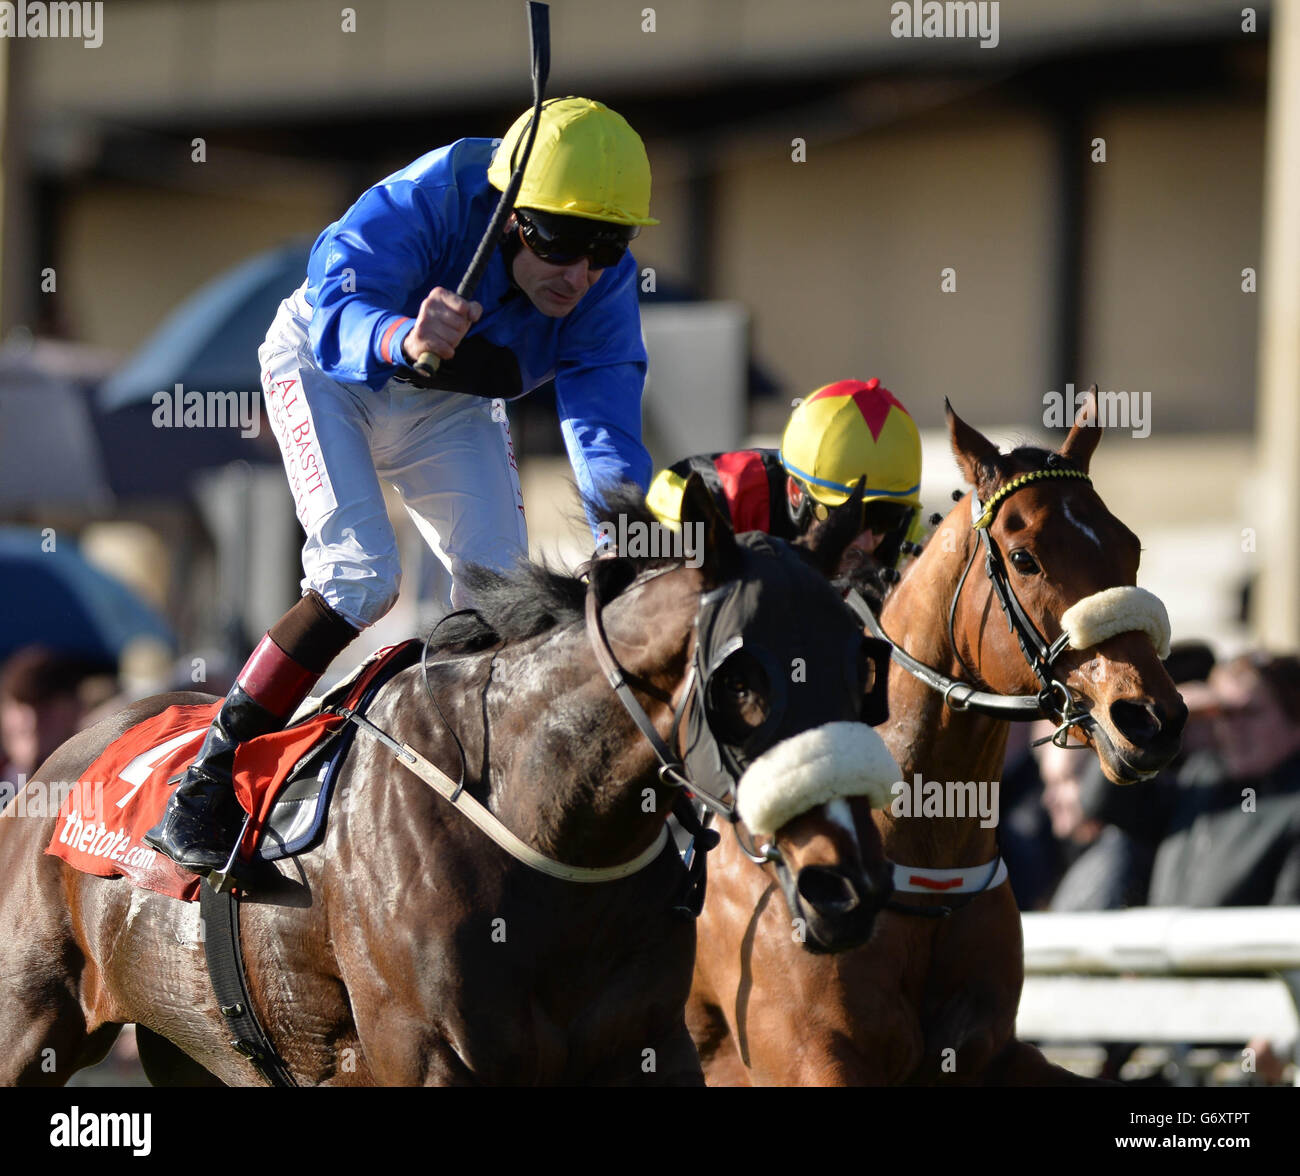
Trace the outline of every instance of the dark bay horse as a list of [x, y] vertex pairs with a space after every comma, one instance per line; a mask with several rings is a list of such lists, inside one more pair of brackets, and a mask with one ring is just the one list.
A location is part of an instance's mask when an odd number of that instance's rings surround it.
[[[1008, 725], [1006, 714], [972, 705], [968, 686], [943, 693], [900, 666], [898, 650], [989, 695], [1020, 696], [1022, 717], [1037, 717], [1040, 694], [1065, 740], [1071, 731], [1092, 746], [1108, 778], [1119, 784], [1146, 779], [1176, 754], [1187, 711], [1156, 651], [1163, 607], [1135, 587], [1140, 540], [1108, 510], [1085, 476], [1100, 435], [1094, 402], [1085, 405], [1058, 454], [1026, 446], [1005, 455], [947, 408], [953, 451], [981, 506], [973, 520], [971, 494], [954, 508], [885, 602], [880, 624], [897, 646], [889, 681], [890, 720], [880, 728], [901, 769], [900, 784], [996, 783], [1002, 771]], [[1014, 1037], [1015, 1019], [1023, 981], [1022, 927], [1010, 886], [1000, 879], [996, 827], [973, 811], [896, 815], [849, 802], [859, 838], [876, 822], [898, 879], [924, 870], [926, 886], [944, 886], [943, 875], [965, 867], [984, 879], [964, 894], [896, 893], [865, 946], [834, 956], [790, 951], [787, 915], [773, 899], [772, 884], [730, 845], [721, 846], [712, 863], [688, 1018], [710, 1084], [840, 1085], [921, 1084], [1063, 1084], [1087, 1081], [1048, 1063], [1038, 1050]], [[989, 568], [998, 567], [1015, 601], [1052, 649], [1020, 646], [995, 592]], [[971, 523], [981, 521], [993, 546], [992, 553]], [[1047, 675], [1045, 680], [1030, 666], [1032, 655]]]
[[[344, 765], [323, 845], [277, 866], [241, 901], [242, 952], [256, 1013], [296, 1084], [699, 1084], [702, 1072], [683, 1018], [695, 942], [694, 924], [671, 913], [686, 872], [671, 846], [620, 880], [585, 884], [549, 877], [511, 857], [399, 762], [380, 741], [359, 734]], [[700, 483], [688, 488], [688, 515], [706, 528], [699, 567], [682, 558], [596, 560], [587, 582], [528, 564], [509, 577], [481, 570], [473, 581], [479, 615], [451, 619], [428, 666], [405, 669], [380, 691], [367, 717], [457, 777], [456, 733], [464, 749], [466, 791], [531, 848], [567, 865], [597, 870], [634, 860], [660, 840], [681, 773], [711, 755], [745, 767], [738, 798], [781, 791], [769, 756], [857, 728], [864, 695], [852, 679], [861, 629], [818, 569], [840, 553], [736, 541]], [[198, 906], [81, 872], [44, 853], [57, 813], [24, 812], [22, 793], [0, 822], [0, 1083], [56, 1084], [103, 1057], [122, 1023], [137, 1023], [142, 1061], [152, 1080], [262, 1084], [249, 1063], [231, 1050], [205, 968]], [[771, 804], [764, 811], [785, 814], [771, 839], [793, 881], [793, 902], [832, 941], [861, 942], [867, 895], [889, 887], [879, 845], [854, 846], [826, 819]], [[142, 701], [68, 741], [37, 772], [42, 781], [77, 781], [111, 739], [169, 705], [210, 701], [206, 695], [174, 694]], [[725, 657], [698, 673], [697, 636], [707, 619]], [[610, 507], [647, 526], [654, 521], [640, 495], [606, 495]], [[806, 659], [806, 686], [781, 683], [784, 662]], [[676, 759], [689, 742], [691, 752], [666, 771], [649, 734]], [[615, 663], [622, 695], [612, 689], [601, 658]], [[707, 720], [678, 731], [683, 711]]]

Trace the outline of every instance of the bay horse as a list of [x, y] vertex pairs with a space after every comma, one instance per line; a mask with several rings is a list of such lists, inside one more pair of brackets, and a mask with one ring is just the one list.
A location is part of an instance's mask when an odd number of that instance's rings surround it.
[[[953, 452], [973, 492], [960, 500], [886, 599], [878, 625], [896, 645], [889, 681], [889, 721], [879, 729], [901, 768], [897, 799], [918, 783], [991, 782], [1001, 775], [1009, 719], [1052, 715], [1061, 742], [1073, 731], [1094, 749], [1108, 778], [1118, 784], [1147, 779], [1175, 755], [1188, 712], [1158, 656], [1160, 604], [1135, 587], [1140, 541], [1105, 505], [1085, 476], [1100, 436], [1093, 390], [1058, 453], [1022, 446], [1005, 455], [946, 406]], [[858, 837], [878, 827], [898, 881], [923, 872], [912, 890], [946, 886], [963, 869], [968, 893], [896, 892], [865, 946], [835, 956], [790, 951], [787, 916], [773, 900], [771, 883], [729, 844], [712, 861], [688, 1017], [710, 1085], [1076, 1084], [1089, 1081], [1052, 1064], [1013, 1032], [1023, 980], [1022, 925], [997, 847], [996, 829], [977, 814], [900, 815], [849, 801]], [[1076, 617], [1089, 612], [1107, 614], [1090, 632]], [[917, 677], [900, 662], [909, 655], [919, 663]], [[1008, 590], [1003, 606], [995, 576]], [[970, 573], [983, 552], [981, 574]]]
[[[694, 924], [671, 911], [687, 872], [665, 836], [671, 800], [711, 757], [744, 771], [737, 798], [781, 792], [769, 757], [811, 746], [861, 755], [865, 688], [855, 650], [863, 633], [822, 573], [852, 535], [851, 520], [820, 551], [735, 539], [701, 483], [688, 488], [688, 515], [706, 528], [698, 566], [681, 557], [599, 559], [589, 565], [589, 582], [527, 563], [510, 576], [478, 569], [471, 576], [478, 613], [450, 618], [427, 663], [401, 671], [379, 692], [366, 717], [448, 771], [463, 756], [465, 790], [530, 848], [568, 866], [596, 870], [642, 859], [649, 863], [630, 876], [589, 885], [547, 876], [507, 854], [396, 760], [380, 740], [357, 736], [342, 770], [325, 839], [317, 849], [275, 865], [241, 901], [242, 955], [257, 1016], [295, 1085], [700, 1084], [701, 1068], [683, 1019], [695, 942]], [[152, 1081], [265, 1084], [233, 1049], [206, 972], [198, 905], [73, 870], [44, 851], [58, 814], [24, 811], [22, 792], [0, 822], [0, 1083], [54, 1085], [104, 1056], [123, 1023], [137, 1023], [142, 1064]], [[767, 797], [766, 811], [783, 813], [771, 847], [790, 879], [794, 906], [834, 945], [868, 935], [874, 898], [890, 891], [879, 841], [852, 844], [817, 806], [809, 813]], [[111, 740], [169, 705], [212, 701], [186, 692], [146, 699], [68, 740], [37, 772], [42, 781], [78, 781]], [[624, 489], [606, 494], [606, 507], [647, 526], [654, 520], [639, 493]], [[806, 686], [772, 678], [794, 656], [807, 661]], [[716, 630], [720, 661], [701, 663], [698, 633]]]

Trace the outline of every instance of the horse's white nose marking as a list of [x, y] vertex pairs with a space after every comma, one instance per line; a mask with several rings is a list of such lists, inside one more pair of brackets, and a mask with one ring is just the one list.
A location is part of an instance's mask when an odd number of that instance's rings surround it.
[[856, 828], [848, 800], [840, 796], [828, 802], [824, 806], [828, 819], [845, 829], [855, 850], [860, 850], [857, 839]]
[[1095, 532], [1084, 523], [1073, 516], [1071, 512], [1069, 503], [1068, 501], [1063, 504], [1064, 513], [1067, 520], [1080, 530], [1101, 550], [1102, 544]]

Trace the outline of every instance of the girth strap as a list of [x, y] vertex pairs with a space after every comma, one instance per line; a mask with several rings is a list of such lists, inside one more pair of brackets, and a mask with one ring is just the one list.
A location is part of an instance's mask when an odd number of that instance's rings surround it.
[[246, 982], [239, 937], [239, 902], [228, 888], [219, 894], [209, 883], [200, 886], [200, 912], [206, 961], [219, 1009], [233, 1035], [229, 1045], [248, 1059], [270, 1086], [293, 1087], [298, 1084], [264, 1032], [256, 1016]]

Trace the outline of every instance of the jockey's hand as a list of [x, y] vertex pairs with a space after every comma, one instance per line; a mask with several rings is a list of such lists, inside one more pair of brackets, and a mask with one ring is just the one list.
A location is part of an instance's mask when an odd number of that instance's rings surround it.
[[402, 349], [408, 361], [413, 364], [425, 353], [431, 351], [442, 359], [449, 360], [454, 357], [455, 350], [471, 327], [482, 316], [482, 307], [480, 303], [463, 299], [454, 292], [439, 286], [430, 291], [419, 308], [415, 326], [404, 339]]

